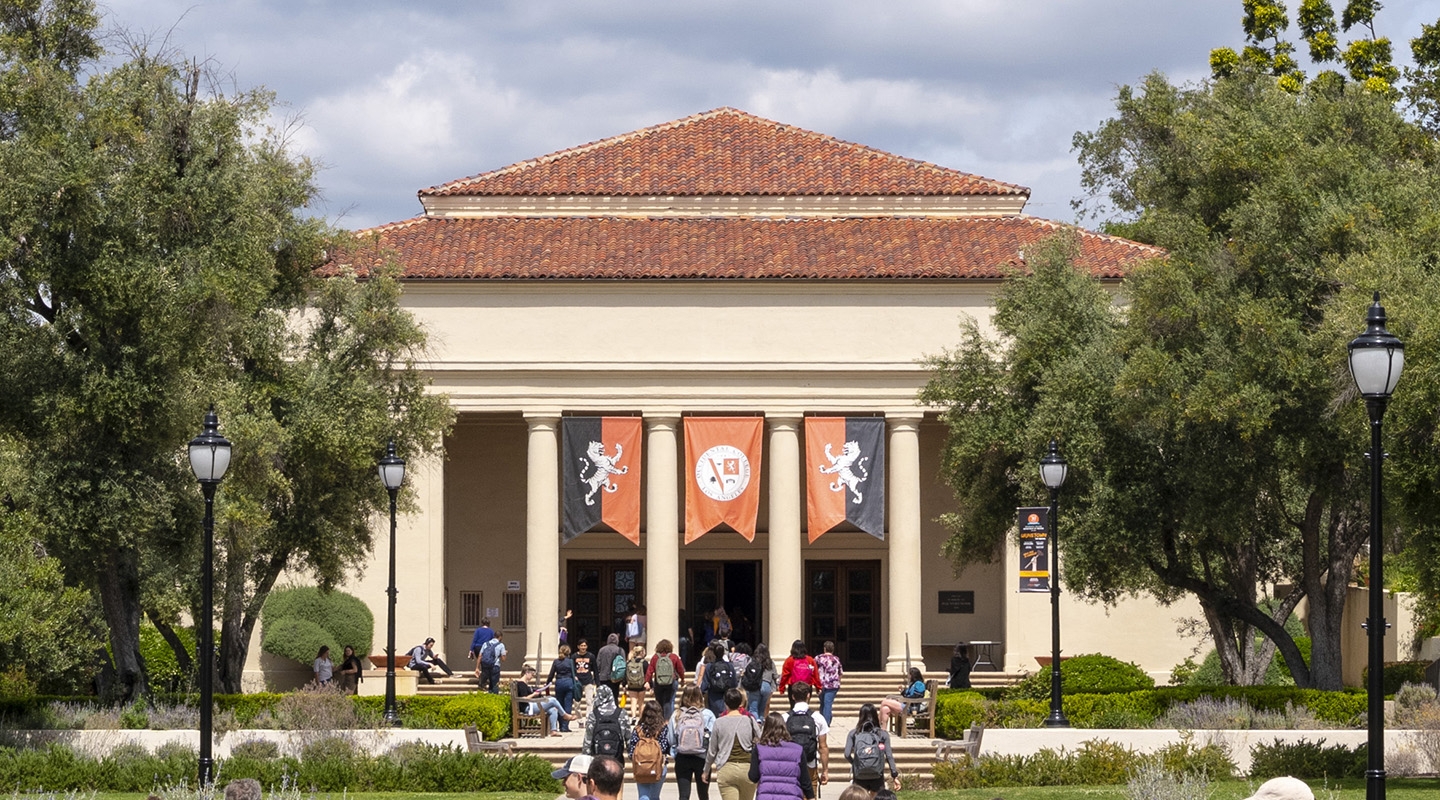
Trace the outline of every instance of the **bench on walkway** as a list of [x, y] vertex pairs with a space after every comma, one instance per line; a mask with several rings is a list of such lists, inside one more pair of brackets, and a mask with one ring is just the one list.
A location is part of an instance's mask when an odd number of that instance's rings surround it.
[[[540, 710], [539, 705], [527, 700], [521, 700], [518, 691], [520, 683], [516, 681], [511, 681], [510, 688], [512, 731], [511, 738], [518, 739], [525, 735], [543, 737], [548, 734], [548, 716], [544, 711]], [[526, 707], [533, 707], [536, 711], [529, 713], [525, 712]]]
[[466, 739], [467, 751], [471, 753], [489, 753], [507, 755], [514, 755], [516, 748], [515, 741], [498, 741], [490, 742], [484, 741], [483, 735], [475, 725], [468, 725], [463, 728]]
[[935, 734], [935, 712], [938, 684], [938, 679], [926, 680], [926, 693], [920, 698], [895, 697], [903, 706], [903, 712], [891, 717], [897, 737], [933, 738]]
[[963, 739], [955, 740], [934, 740], [937, 761], [952, 761], [955, 755], [964, 752], [972, 762], [977, 760], [984, 730], [983, 726], [976, 723], [970, 727]]

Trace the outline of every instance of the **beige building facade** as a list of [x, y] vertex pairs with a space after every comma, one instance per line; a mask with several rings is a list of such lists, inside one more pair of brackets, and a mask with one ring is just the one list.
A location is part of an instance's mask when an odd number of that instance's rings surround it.
[[[988, 330], [994, 293], [1008, 270], [1024, 267], [1024, 249], [1067, 227], [1025, 215], [1026, 189], [865, 148], [730, 109], [719, 109], [424, 190], [422, 216], [369, 231], [367, 248], [351, 260], [362, 272], [389, 255], [404, 265], [404, 305], [430, 333], [429, 376], [458, 413], [441, 460], [413, 464], [407, 479], [418, 509], [399, 520], [397, 648], [402, 652], [432, 634], [458, 668], [482, 616], [506, 637], [510, 666], [554, 657], [561, 613], [572, 610], [571, 641], [584, 635], [595, 649], [634, 602], [648, 609], [648, 643], [704, 637], [705, 611], [722, 604], [745, 634], [783, 655], [793, 640], [835, 642], [848, 670], [896, 670], [909, 659], [942, 670], [958, 641], [990, 641], [997, 669], [1030, 671], [1049, 650], [1049, 595], [1018, 594], [1018, 554], [957, 573], [940, 552], [948, 533], [937, 520], [955, 501], [939, 477], [944, 428], [915, 398], [929, 375], [921, 359], [957, 344], [966, 317]], [[638, 416], [644, 429], [640, 544], [610, 530], [594, 530], [562, 542], [561, 426], [566, 416]], [[817, 415], [884, 418], [886, 453], [884, 537], [842, 528], [809, 541], [806, 513], [805, 417]], [[754, 541], [721, 529], [685, 544], [685, 419], [719, 415], [763, 418], [760, 507]], [[1134, 600], [1106, 610], [1064, 596], [1065, 653], [1106, 652], [1162, 676], [1196, 648], [1176, 634], [1178, 618], [1199, 616], [1197, 607]], [[1080, 230], [1080, 264], [1102, 280], [1117, 281], [1129, 264], [1158, 252], [1131, 242]], [[377, 653], [384, 640], [387, 538], [379, 535], [371, 566], [348, 586], [375, 610]]]

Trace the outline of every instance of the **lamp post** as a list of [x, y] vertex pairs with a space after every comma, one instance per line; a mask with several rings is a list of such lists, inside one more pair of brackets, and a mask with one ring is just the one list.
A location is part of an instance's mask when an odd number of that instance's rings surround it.
[[1388, 624], [1383, 617], [1382, 544], [1382, 463], [1384, 456], [1381, 441], [1382, 419], [1404, 366], [1403, 343], [1385, 328], [1386, 316], [1377, 291], [1367, 315], [1367, 329], [1349, 343], [1349, 367], [1356, 385], [1365, 401], [1370, 423], [1371, 441], [1369, 453], [1371, 490], [1369, 612], [1366, 622], [1368, 641], [1367, 729], [1368, 733], [1367, 800], [1383, 800], [1385, 795], [1383, 693], [1384, 637]]
[[1051, 601], [1052, 644], [1050, 713], [1044, 723], [1046, 727], [1059, 728], [1069, 728], [1070, 724], [1062, 712], [1062, 696], [1059, 599], [1060, 593], [1058, 578], [1058, 504], [1059, 490], [1065, 481], [1068, 473], [1068, 462], [1059, 454], [1057, 442], [1052, 438], [1049, 445], [1049, 453], [1041, 459], [1039, 466], [1042, 480], [1049, 490], [1050, 560], [1049, 577]]
[[404, 481], [406, 461], [396, 455], [396, 447], [393, 438], [388, 444], [387, 455], [378, 462], [379, 476], [389, 495], [390, 526], [389, 547], [389, 569], [386, 653], [387, 657], [386, 690], [383, 718], [388, 725], [400, 725], [396, 704], [395, 683], [395, 636], [396, 626], [395, 607], [397, 591], [396, 586], [396, 510], [397, 494]]
[[188, 451], [191, 468], [201, 487], [205, 502], [204, 533], [202, 550], [200, 618], [196, 621], [199, 663], [200, 703], [200, 740], [198, 766], [198, 778], [200, 787], [209, 786], [213, 781], [212, 736], [213, 723], [212, 714], [213, 695], [212, 678], [214, 670], [213, 625], [213, 554], [214, 546], [213, 501], [216, 489], [228, 469], [231, 455], [231, 443], [218, 432], [218, 418], [213, 406], [205, 415], [201, 433], [189, 442]]

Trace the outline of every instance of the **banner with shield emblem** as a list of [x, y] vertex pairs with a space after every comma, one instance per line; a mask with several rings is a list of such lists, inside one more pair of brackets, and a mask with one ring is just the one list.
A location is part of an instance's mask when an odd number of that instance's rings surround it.
[[687, 417], [684, 421], [686, 465], [689, 471], [686, 482], [685, 542], [689, 544], [721, 524], [728, 525], [751, 542], [754, 538], [758, 515], [763, 419], [759, 417]]

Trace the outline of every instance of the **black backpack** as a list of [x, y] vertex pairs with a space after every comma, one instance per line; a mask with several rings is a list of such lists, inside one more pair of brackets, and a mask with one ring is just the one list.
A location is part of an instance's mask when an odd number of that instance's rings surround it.
[[741, 685], [746, 691], [751, 692], [760, 690], [762, 686], [762, 682], [763, 670], [757, 658], [752, 658], [745, 668], [741, 680]]
[[709, 686], [709, 694], [716, 695], [722, 694], [727, 690], [737, 686], [735, 673], [732, 665], [726, 661], [715, 661], [708, 666], [706, 672], [706, 680]]
[[807, 766], [816, 760], [818, 752], [818, 743], [817, 728], [814, 720], [810, 713], [800, 713], [792, 711], [787, 717], [786, 726], [793, 742], [802, 746], [804, 754], [803, 763]]
[[592, 756], [609, 756], [623, 760], [623, 731], [620, 720], [620, 710], [617, 706], [612, 713], [598, 716], [595, 722], [593, 738], [593, 751]]
[[871, 727], [867, 727], [855, 732], [855, 739], [852, 764], [853, 774], [856, 778], [867, 779], [883, 778], [886, 761], [885, 749], [882, 736]]

